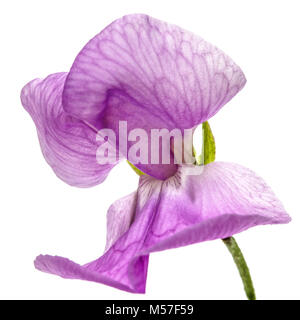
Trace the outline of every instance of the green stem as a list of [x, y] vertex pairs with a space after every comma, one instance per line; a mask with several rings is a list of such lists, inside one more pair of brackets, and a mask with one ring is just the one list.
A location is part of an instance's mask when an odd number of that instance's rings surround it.
[[255, 292], [252, 281], [248, 266], [240, 249], [237, 243], [233, 237], [229, 237], [229, 238], [222, 239], [231, 254], [240, 274], [244, 287], [245, 292], [249, 300], [256, 300]]

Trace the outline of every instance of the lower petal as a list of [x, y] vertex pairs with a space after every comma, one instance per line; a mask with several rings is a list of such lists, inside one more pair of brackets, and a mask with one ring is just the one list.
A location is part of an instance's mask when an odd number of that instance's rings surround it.
[[[252, 171], [239, 165], [230, 163], [215, 162], [202, 167], [196, 167], [182, 166], [174, 176], [164, 181], [160, 181], [147, 176], [141, 176], [138, 192], [123, 199], [120, 206], [116, 203], [112, 206], [114, 214], [109, 217], [118, 217], [115, 221], [127, 221], [124, 228], [117, 228], [110, 223], [108, 233], [120, 236], [117, 240], [113, 237], [113, 244], [102, 257], [84, 266], [79, 265], [65, 258], [46, 256], [39, 256], [34, 263], [39, 270], [56, 274], [66, 278], [89, 280], [103, 283], [127, 291], [141, 293], [145, 291], [147, 269], [149, 253], [205, 241], [228, 237], [257, 225], [285, 223], [289, 222], [290, 218], [279, 201], [271, 190], [260, 177], [256, 176]], [[134, 221], [130, 220], [134, 215]]]
[[[162, 187], [160, 203], [156, 210], [155, 218], [148, 231], [148, 235], [144, 245], [145, 252], [158, 251], [210, 240], [226, 238], [250, 228], [258, 225], [288, 223], [290, 219], [283, 206], [268, 185], [252, 171], [237, 164], [221, 162], [214, 162], [205, 166], [197, 167], [195, 172], [186, 166], [181, 167], [177, 175], [165, 181]], [[150, 184], [149, 178], [145, 177], [145, 183]]]
[[[35, 266], [38, 270], [49, 273], [58, 275], [64, 278], [85, 280], [97, 282], [123, 290], [136, 293], [145, 293], [145, 287], [149, 255], [139, 256], [139, 250], [140, 248], [139, 243], [135, 243], [136, 229], [142, 227], [141, 234], [146, 234], [146, 229], [149, 221], [145, 220], [142, 226], [133, 219], [136, 212], [137, 197], [137, 193], [133, 193], [117, 201], [109, 208], [107, 216], [107, 236], [106, 251], [102, 257], [88, 264], [81, 266], [66, 258], [56, 256], [42, 255], [38, 256], [35, 261]], [[121, 243], [124, 249], [120, 248]], [[149, 217], [145, 216], [146, 220]]]

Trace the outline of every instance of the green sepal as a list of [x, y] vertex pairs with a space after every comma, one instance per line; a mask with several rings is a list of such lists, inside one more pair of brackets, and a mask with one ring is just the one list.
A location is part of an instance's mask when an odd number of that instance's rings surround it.
[[216, 151], [215, 140], [209, 124], [207, 121], [202, 124], [203, 140], [203, 144], [202, 153], [200, 157], [199, 162], [204, 164], [205, 165], [214, 161], [215, 159]]
[[144, 175], [146, 173], [144, 173], [140, 170], [137, 168], [131, 163], [127, 160], [127, 162], [129, 165], [135, 172], [138, 176]]

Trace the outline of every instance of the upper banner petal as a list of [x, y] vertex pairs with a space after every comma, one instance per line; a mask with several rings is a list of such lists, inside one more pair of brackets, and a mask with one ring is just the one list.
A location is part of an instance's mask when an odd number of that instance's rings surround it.
[[96, 132], [83, 122], [69, 115], [63, 110], [61, 100], [62, 92], [67, 73], [57, 73], [49, 76], [43, 80], [36, 79], [27, 84], [23, 89], [21, 95], [21, 100], [24, 107], [28, 111], [35, 122], [43, 155], [58, 177], [71, 185], [81, 187], [89, 187], [100, 183], [104, 180], [114, 164], [101, 165], [97, 163], [96, 155], [99, 144], [96, 140]]
[[[190, 128], [205, 121], [213, 115], [243, 87], [246, 81], [243, 72], [230, 58], [217, 48], [192, 33], [174, 25], [140, 14], [126, 16], [115, 21], [92, 39], [81, 51], [75, 60], [67, 78], [63, 94], [63, 103], [65, 110], [81, 119], [94, 121], [105, 109], [109, 100], [119, 94], [126, 99], [128, 104], [135, 104], [141, 113], [147, 116], [153, 115], [150, 119], [154, 128], [169, 124], [173, 127], [180, 128]], [[116, 105], [122, 113], [128, 111], [124, 102], [123, 111], [122, 106]]]
[[[178, 27], [142, 14], [135, 14], [126, 16], [115, 21], [87, 43], [76, 58], [66, 80], [63, 95], [63, 105], [65, 110], [77, 118], [88, 121], [97, 128], [112, 128], [117, 134], [119, 120], [127, 121], [129, 130], [141, 128], [147, 131], [149, 138], [151, 129], [160, 129], [165, 128], [169, 130], [176, 128], [181, 130], [194, 127], [210, 118], [244, 86], [246, 79], [241, 69], [225, 54], [220, 50], [194, 34]], [[144, 172], [159, 179], [164, 179], [174, 174], [177, 169], [176, 165], [151, 164], [149, 160], [146, 164], [137, 166]]]

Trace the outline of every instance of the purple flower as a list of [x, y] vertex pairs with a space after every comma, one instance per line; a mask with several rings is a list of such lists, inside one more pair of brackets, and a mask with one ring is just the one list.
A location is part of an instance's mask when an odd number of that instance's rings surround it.
[[[105, 127], [118, 133], [120, 121], [126, 121], [129, 129], [141, 128], [149, 134], [152, 129], [193, 129], [210, 118], [245, 85], [246, 79], [240, 68], [223, 52], [192, 33], [145, 15], [129, 15], [115, 21], [87, 43], [76, 58], [69, 73], [52, 74], [43, 80], [37, 79], [32, 81], [23, 88], [21, 96], [22, 103], [32, 117], [37, 127], [39, 139], [44, 156], [59, 178], [72, 185], [80, 187], [89, 187], [103, 182], [111, 169], [123, 157], [118, 157], [114, 163], [100, 165], [95, 156], [101, 143], [96, 138], [97, 131]], [[256, 225], [287, 223], [290, 219], [280, 202], [264, 181], [248, 169], [236, 164], [221, 162], [215, 162], [196, 168], [203, 171], [198, 175], [186, 174], [192, 166], [185, 164], [165, 163], [151, 164], [149, 152], [149, 162], [135, 165], [146, 174], [140, 177], [138, 191], [115, 202], [109, 209], [107, 219], [107, 240], [106, 251], [99, 259], [82, 266], [62, 257], [38, 256], [34, 264], [39, 270], [59, 275], [65, 278], [81, 279], [99, 282], [127, 291], [141, 293], [145, 290], [149, 253], [209, 240], [226, 238]], [[115, 148], [121, 148], [119, 139]], [[128, 158], [128, 154], [123, 152], [123, 156]], [[127, 147], [134, 145], [132, 140]]]

